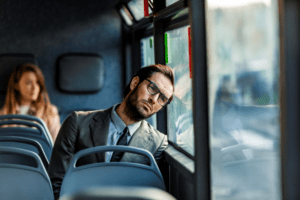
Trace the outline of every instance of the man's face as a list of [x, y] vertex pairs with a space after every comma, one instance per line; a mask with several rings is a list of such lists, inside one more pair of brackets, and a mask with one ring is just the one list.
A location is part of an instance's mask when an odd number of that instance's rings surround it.
[[134, 120], [139, 121], [150, 117], [154, 114], [158, 112], [163, 106], [159, 104], [158, 99], [159, 99], [161, 94], [162, 94], [169, 99], [172, 96], [173, 92], [173, 86], [170, 80], [161, 73], [156, 73], [149, 77], [148, 76], [148, 80], [149, 80], [161, 91], [154, 95], [149, 94], [148, 87], [150, 83], [149, 81], [145, 80], [136, 86], [129, 95], [127, 99], [126, 100], [126, 114], [132, 118]]

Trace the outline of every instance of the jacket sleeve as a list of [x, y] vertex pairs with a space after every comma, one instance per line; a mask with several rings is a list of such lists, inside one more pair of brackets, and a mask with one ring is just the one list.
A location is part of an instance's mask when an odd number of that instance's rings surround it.
[[165, 149], [167, 148], [168, 144], [168, 142], [167, 135], [164, 135], [162, 141], [160, 145], [154, 154], [154, 158], [155, 158], [157, 163], [159, 163], [160, 159], [162, 158], [162, 154]]
[[69, 163], [73, 156], [75, 152], [75, 145], [78, 132], [77, 131], [77, 115], [74, 111], [64, 122], [61, 127], [55, 142], [51, 157], [49, 166], [48, 171], [49, 177], [51, 181], [55, 198], [55, 200], [59, 198], [62, 181], [67, 170], [69, 165]]

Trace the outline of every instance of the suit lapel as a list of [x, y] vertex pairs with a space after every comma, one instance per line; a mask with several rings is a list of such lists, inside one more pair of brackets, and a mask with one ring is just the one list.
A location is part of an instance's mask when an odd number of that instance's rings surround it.
[[[148, 151], [152, 152], [153, 150], [154, 142], [153, 137], [147, 124], [145, 120], [143, 120], [140, 127], [138, 128], [132, 137], [128, 145], [128, 146], [135, 147], [148, 150]], [[137, 160], [143, 159], [143, 157], [138, 155], [137, 154], [125, 153], [122, 158], [121, 161], [130, 162], [141, 162]]]
[[[93, 121], [89, 126], [92, 140], [93, 142], [94, 147], [100, 146], [107, 145], [107, 140], [109, 131], [110, 115], [112, 107], [108, 109], [103, 111], [100, 111], [94, 116]], [[102, 153], [96, 153], [98, 161], [99, 162], [104, 162], [105, 160], [105, 152], [100, 152]]]

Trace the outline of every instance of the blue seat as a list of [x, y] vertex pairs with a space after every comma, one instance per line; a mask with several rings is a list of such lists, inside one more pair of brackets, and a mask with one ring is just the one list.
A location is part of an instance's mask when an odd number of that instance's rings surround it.
[[155, 200], [176, 200], [174, 197], [165, 191], [157, 188], [141, 187], [92, 187], [83, 191], [79, 191], [74, 193], [75, 194], [65, 195], [59, 199], [62, 200], [125, 200], [123, 199], [130, 200], [150, 200], [148, 199]]
[[[51, 156], [52, 151], [53, 147], [52, 139], [47, 135], [41, 125], [33, 122], [28, 121], [16, 120], [3, 120], [1, 121], [0, 122], [0, 126], [7, 125], [19, 125], [32, 126], [30, 127], [11, 127], [0, 128], [0, 136], [18, 136], [33, 139], [40, 143], [45, 153], [47, 158], [50, 158]], [[35, 128], [30, 128], [33, 127]]]
[[[54, 197], [50, 180], [43, 165], [41, 160], [38, 155], [33, 152], [27, 150], [9, 147], [0, 147], [0, 161], [1, 159], [0, 168], [1, 173], [0, 184], [0, 189], [1, 199], [26, 200], [24, 199], [37, 200], [53, 200]], [[33, 165], [23, 162], [26, 160], [35, 160], [35, 165]], [[14, 158], [18, 158], [16, 157], [22, 158], [22, 157], [26, 158], [19, 162]]]
[[40, 124], [44, 129], [46, 134], [50, 139], [53, 144], [52, 138], [49, 131], [47, 126], [45, 122], [41, 119], [37, 117], [29, 115], [14, 114], [10, 114], [8, 115], [2, 115], [0, 116], [0, 120], [15, 119], [27, 120], [36, 122]]
[[[62, 196], [65, 194], [71, 194], [80, 190], [94, 186], [103, 187], [121, 187], [125, 186], [142, 187], [150, 187], [165, 190], [163, 178], [159, 170], [155, 160], [153, 156], [149, 151], [137, 148], [125, 146], [100, 146], [83, 150], [76, 153], [70, 162], [69, 167], [64, 178], [62, 183], [60, 195]], [[133, 153], [138, 154], [144, 156], [148, 158], [150, 162], [150, 166], [137, 163], [121, 162], [108, 162], [95, 163], [76, 167], [76, 164], [79, 158], [87, 155], [106, 151], [121, 151]]]
[[47, 158], [41, 145], [35, 140], [29, 138], [14, 136], [0, 136], [0, 147], [10, 147], [19, 148], [31, 151], [37, 154], [38, 154], [41, 159], [42, 163], [43, 163], [45, 168], [48, 169], [49, 163], [49, 159], [51, 158]]

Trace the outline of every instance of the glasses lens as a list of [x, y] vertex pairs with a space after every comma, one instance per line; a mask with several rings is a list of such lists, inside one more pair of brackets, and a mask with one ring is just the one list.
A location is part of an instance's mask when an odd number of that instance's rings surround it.
[[161, 95], [160, 94], [159, 100], [158, 98], [159, 104], [163, 106], [164, 105], [168, 102], [168, 100], [165, 96]]
[[148, 86], [148, 89], [149, 93], [153, 95], [157, 94], [158, 90], [154, 84], [150, 83]]

